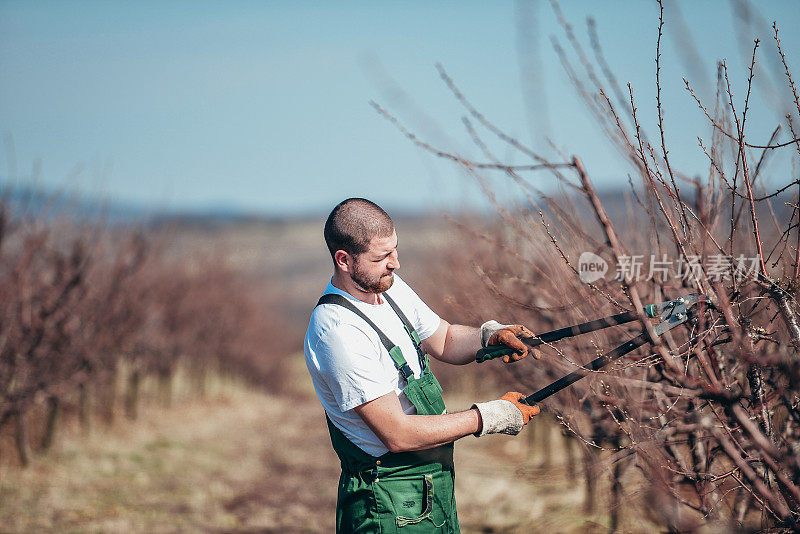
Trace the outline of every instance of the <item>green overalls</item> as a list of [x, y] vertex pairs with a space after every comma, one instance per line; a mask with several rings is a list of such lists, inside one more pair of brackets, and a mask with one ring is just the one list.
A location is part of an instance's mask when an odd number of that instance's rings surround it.
[[[332, 444], [341, 462], [342, 472], [339, 482], [336, 515], [337, 533], [394, 533], [403, 534], [426, 533], [460, 533], [454, 493], [453, 443], [426, 450], [397, 453], [388, 452], [379, 457], [369, 455], [348, 439], [331, 421], [326, 415]], [[403, 392], [421, 415], [436, 415], [446, 413], [441, 387], [430, 369], [428, 356], [422, 348], [418, 334], [394, 301], [384, 293], [383, 296], [397, 314], [416, 347], [422, 370], [420, 379], [415, 378], [400, 349], [360, 310], [341, 294], [327, 294], [322, 296], [317, 305], [331, 303], [344, 306], [358, 315], [377, 332], [398, 370], [408, 383]]]

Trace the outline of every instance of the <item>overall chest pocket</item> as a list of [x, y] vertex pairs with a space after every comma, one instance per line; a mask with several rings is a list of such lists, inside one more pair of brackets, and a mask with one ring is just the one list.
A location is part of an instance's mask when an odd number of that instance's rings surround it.
[[403, 392], [411, 403], [415, 406], [419, 415], [439, 415], [447, 412], [442, 395], [443, 391], [438, 381], [431, 371], [427, 371], [418, 379], [411, 379]]

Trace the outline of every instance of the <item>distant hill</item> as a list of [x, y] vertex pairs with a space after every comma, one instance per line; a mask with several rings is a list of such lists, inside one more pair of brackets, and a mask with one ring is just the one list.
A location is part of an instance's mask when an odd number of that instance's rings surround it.
[[48, 191], [41, 188], [26, 186], [7, 186], [0, 189], [0, 194], [10, 208], [14, 217], [27, 217], [51, 219], [64, 217], [85, 222], [101, 222], [112, 225], [123, 225], [140, 224], [158, 226], [176, 224], [195, 226], [214, 226], [261, 221], [268, 221], [274, 218], [249, 213], [235, 206], [218, 205], [189, 209], [156, 209], [132, 202], [101, 200], [83, 195], [69, 193]]
[[[30, 217], [52, 219], [64, 217], [83, 222], [100, 222], [114, 226], [135, 225], [144, 225], [152, 227], [177, 226], [204, 229], [217, 229], [221, 227], [254, 224], [323, 220], [327, 213], [271, 214], [253, 212], [234, 205], [220, 203], [191, 208], [155, 208], [131, 202], [103, 200], [73, 193], [47, 191], [39, 187], [0, 185], [0, 195], [11, 208], [13, 217]], [[598, 194], [612, 220], [625, 221], [631, 212], [643, 213], [636, 199], [628, 186], [622, 188], [600, 190]], [[390, 210], [394, 220], [417, 221], [430, 218], [437, 219], [442, 213]], [[575, 196], [572, 216], [594, 217], [593, 210], [584, 197]], [[786, 204], [792, 200], [791, 194], [784, 193], [771, 201], [778, 218], [789, 217]], [[481, 212], [456, 214], [452, 215], [475, 215], [479, 217], [492, 216], [492, 207]], [[548, 217], [552, 215], [545, 202], [540, 200], [540, 205]], [[759, 216], [769, 216], [763, 203], [759, 209]]]

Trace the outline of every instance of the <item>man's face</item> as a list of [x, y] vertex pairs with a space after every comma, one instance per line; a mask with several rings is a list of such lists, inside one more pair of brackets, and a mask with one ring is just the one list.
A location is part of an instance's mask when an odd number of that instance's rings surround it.
[[353, 261], [350, 277], [355, 284], [363, 291], [373, 293], [381, 293], [389, 289], [393, 283], [393, 271], [400, 267], [397, 251], [397, 236], [395, 231], [389, 237], [373, 237], [367, 251], [352, 257]]

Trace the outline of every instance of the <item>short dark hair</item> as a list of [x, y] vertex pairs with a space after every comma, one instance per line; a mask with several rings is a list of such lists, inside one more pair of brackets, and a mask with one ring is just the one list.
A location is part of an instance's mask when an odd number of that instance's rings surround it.
[[333, 259], [336, 250], [343, 250], [352, 255], [357, 255], [366, 251], [373, 237], [390, 237], [394, 229], [394, 225], [388, 214], [376, 204], [364, 198], [349, 198], [336, 205], [326, 220], [324, 231], [324, 238]]

